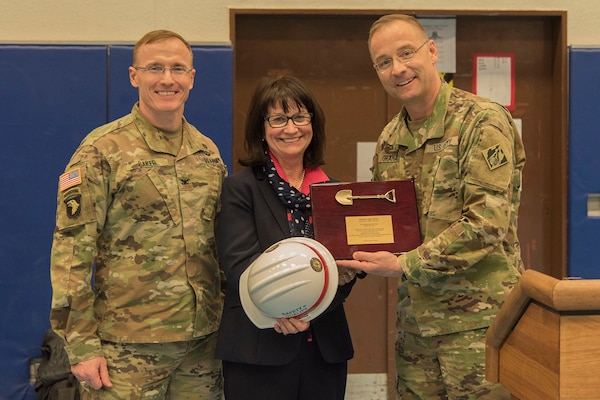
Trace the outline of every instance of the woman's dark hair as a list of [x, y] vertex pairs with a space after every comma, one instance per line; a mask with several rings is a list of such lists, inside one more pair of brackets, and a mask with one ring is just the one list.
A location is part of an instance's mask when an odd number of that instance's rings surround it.
[[298, 78], [288, 75], [282, 75], [275, 77], [270, 76], [262, 78], [256, 88], [251, 100], [245, 125], [245, 140], [246, 158], [239, 159], [239, 163], [244, 166], [266, 166], [266, 157], [265, 153], [268, 147], [267, 143], [264, 139], [265, 135], [265, 118], [268, 114], [269, 108], [280, 105], [286, 113], [294, 106], [299, 108], [303, 107], [312, 115], [312, 124], [313, 136], [311, 142], [305, 151], [303, 163], [305, 168], [309, 168], [324, 165], [325, 149], [326, 140], [325, 135], [325, 118], [322, 109], [306, 85]]

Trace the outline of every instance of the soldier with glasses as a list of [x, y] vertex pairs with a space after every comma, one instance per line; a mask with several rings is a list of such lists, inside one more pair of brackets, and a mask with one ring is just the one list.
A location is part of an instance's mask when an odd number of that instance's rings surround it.
[[227, 173], [216, 145], [184, 119], [184, 107], [194, 83], [193, 55], [189, 43], [176, 33], [164, 30], [148, 32], [135, 45], [129, 75], [131, 84], [139, 91], [139, 100], [128, 115], [95, 129], [84, 139], [59, 177], [56, 224], [51, 257], [52, 305], [50, 319], [53, 330], [63, 338], [73, 374], [80, 380], [81, 399], [222, 399], [221, 363], [215, 357], [216, 336], [222, 309], [221, 277], [217, 260], [214, 226], [222, 183]]
[[502, 105], [450, 86], [440, 78], [436, 65], [438, 58], [437, 46], [413, 16], [395, 14], [383, 16], [371, 26], [368, 44], [374, 68], [387, 94], [401, 101], [403, 107], [379, 135], [372, 167], [373, 181], [396, 180], [412, 180], [415, 185], [422, 240], [421, 246], [399, 255], [388, 252], [355, 252], [352, 260], [338, 261], [338, 265], [373, 274], [400, 278], [398, 290], [396, 355], [398, 396], [403, 399], [507, 399], [511, 396], [503, 387], [485, 381], [485, 338], [487, 329], [519, 277], [523, 267], [517, 233], [517, 220], [521, 189], [521, 175], [525, 161], [523, 143], [511, 115]]

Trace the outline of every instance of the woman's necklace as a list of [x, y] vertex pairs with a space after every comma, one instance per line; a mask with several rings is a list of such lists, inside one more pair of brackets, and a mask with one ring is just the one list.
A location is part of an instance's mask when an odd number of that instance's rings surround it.
[[305, 176], [305, 169], [303, 169], [301, 179], [299, 183], [299, 184], [298, 188], [301, 192], [303, 183]]

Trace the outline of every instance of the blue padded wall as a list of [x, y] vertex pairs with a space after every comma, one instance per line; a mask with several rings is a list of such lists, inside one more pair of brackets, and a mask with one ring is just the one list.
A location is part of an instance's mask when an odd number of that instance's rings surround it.
[[106, 120], [106, 47], [0, 46], [0, 129], [3, 139], [3, 148], [0, 160], [0, 183], [3, 194], [0, 198], [0, 207], [3, 211], [0, 250], [0, 400], [35, 399], [35, 392], [29, 382], [29, 358], [39, 356], [42, 336], [49, 326], [48, 317], [51, 293], [49, 282], [49, 259], [56, 204], [57, 180], [70, 156], [81, 140], [83, 133]]
[[[137, 97], [137, 92], [129, 83], [127, 68], [131, 62], [132, 46], [26, 46], [0, 45], [0, 131], [5, 142], [0, 162], [1, 208], [3, 212], [0, 241], [0, 400], [35, 400], [35, 390], [29, 382], [29, 359], [41, 356], [40, 346], [43, 335], [49, 327], [48, 317], [50, 305], [49, 259], [55, 215], [57, 179], [74, 150], [86, 134], [96, 127], [129, 112]], [[223, 47], [195, 47], [196, 83], [186, 107], [186, 118], [217, 144], [227, 165], [231, 168], [232, 148], [232, 49]]]
[[569, 275], [590, 279], [600, 279], [600, 262], [595, 252], [600, 243], [600, 218], [587, 216], [587, 198], [589, 193], [600, 193], [600, 162], [598, 156], [600, 145], [600, 129], [598, 124], [600, 83], [598, 76], [598, 65], [600, 65], [600, 48], [569, 48], [569, 55], [569, 170], [569, 202], [568, 213], [569, 217], [568, 230], [569, 250], [568, 261]]

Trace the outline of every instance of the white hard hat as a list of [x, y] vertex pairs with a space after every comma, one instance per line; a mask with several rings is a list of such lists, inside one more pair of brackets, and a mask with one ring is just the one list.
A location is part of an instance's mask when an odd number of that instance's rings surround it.
[[277, 318], [296, 318], [303, 321], [309, 321], [320, 315], [331, 303], [336, 294], [338, 283], [338, 272], [335, 260], [327, 248], [317, 241], [309, 238], [293, 237], [278, 241], [262, 253], [241, 275], [239, 289], [242, 306], [251, 321], [259, 328], [273, 328]]

